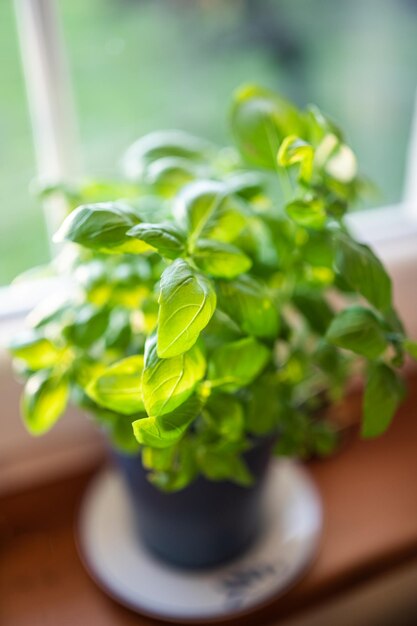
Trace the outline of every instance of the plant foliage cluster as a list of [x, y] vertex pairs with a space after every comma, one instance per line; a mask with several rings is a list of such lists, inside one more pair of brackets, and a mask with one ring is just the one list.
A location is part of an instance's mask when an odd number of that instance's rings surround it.
[[320, 416], [321, 408], [341, 397], [347, 379], [362, 368], [366, 376], [362, 431], [365, 438], [381, 434], [387, 427], [403, 395], [403, 385], [397, 372], [406, 352], [415, 353], [392, 306], [391, 280], [371, 248], [352, 239], [343, 221], [347, 209], [361, 194], [365, 184], [358, 174], [356, 160], [338, 128], [314, 107], [301, 111], [272, 92], [250, 85], [236, 93], [230, 117], [235, 147], [219, 150], [208, 142], [178, 131], [151, 133], [130, 147], [124, 161], [126, 180], [119, 182], [96, 182], [43, 190], [44, 195], [64, 192], [70, 211], [55, 239], [67, 242], [52, 267], [69, 285], [66, 297], [45, 302], [30, 314], [30, 331], [13, 342], [11, 349], [19, 372], [27, 378], [22, 403], [25, 424], [34, 435], [44, 433], [58, 420], [70, 399], [98, 419], [116, 447], [131, 454], [140, 450], [151, 481], [163, 490], [180, 490], [201, 474], [212, 480], [231, 480], [247, 486], [253, 481], [242, 454], [260, 437], [277, 436], [276, 453], [301, 455], [331, 452], [336, 434]]

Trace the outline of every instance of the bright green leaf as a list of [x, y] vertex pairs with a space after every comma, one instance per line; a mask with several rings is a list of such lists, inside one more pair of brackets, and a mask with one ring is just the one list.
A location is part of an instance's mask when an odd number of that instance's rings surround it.
[[157, 351], [160, 358], [167, 358], [176, 356], [188, 350], [195, 344], [201, 331], [205, 328], [213, 314], [216, 307], [216, 295], [212, 285], [208, 278], [192, 269], [183, 259], [177, 259], [162, 274], [160, 286]]
[[277, 160], [279, 166], [284, 167], [288, 167], [297, 164], [300, 166], [300, 178], [304, 181], [308, 181], [311, 179], [313, 168], [314, 150], [312, 145], [296, 136], [297, 135], [288, 135], [282, 142], [278, 151]]
[[156, 337], [151, 336], [147, 341], [145, 348], [145, 363], [142, 380], [143, 397], [147, 413], [151, 416], [158, 416], [172, 411], [184, 402], [193, 392], [196, 384], [204, 377], [206, 366], [205, 359], [199, 347], [195, 345], [188, 351], [174, 357], [161, 359], [157, 356]]
[[21, 359], [30, 370], [37, 370], [54, 366], [59, 362], [65, 352], [65, 348], [59, 347], [47, 339], [32, 332], [27, 332], [15, 338], [9, 345], [9, 349], [14, 358]]
[[136, 438], [140, 444], [156, 448], [167, 448], [178, 442], [182, 437], [191, 423], [199, 414], [201, 410], [201, 402], [195, 397], [190, 397], [187, 401], [171, 412], [157, 417], [149, 417], [137, 420], [133, 424], [134, 433]]
[[125, 415], [130, 415], [144, 410], [141, 379], [144, 359], [142, 355], [128, 357], [115, 363], [107, 368], [96, 378], [89, 384], [86, 390], [89, 397], [95, 401], [99, 405]]
[[193, 259], [197, 266], [202, 270], [216, 277], [233, 278], [240, 274], [249, 270], [252, 264], [251, 259], [238, 248], [235, 246], [218, 241], [212, 240], [199, 240], [194, 250]]
[[69, 390], [68, 381], [64, 378], [60, 377], [43, 372], [38, 372], [29, 378], [25, 386], [22, 402], [22, 412], [25, 424], [30, 433], [34, 435], [40, 435], [48, 431], [57, 421], [64, 411], [68, 402]]
[[247, 337], [234, 342], [221, 345], [213, 351], [209, 362], [208, 373], [208, 378], [214, 386], [222, 386], [227, 389], [232, 391], [249, 384], [259, 375], [266, 365], [271, 355], [269, 349], [252, 337]]
[[321, 199], [313, 197], [311, 198], [308, 197], [295, 200], [285, 206], [286, 214], [297, 224], [304, 227], [319, 230], [323, 228], [327, 220], [327, 216], [324, 204]]
[[244, 213], [244, 206], [239, 199], [231, 195], [226, 184], [209, 180], [205, 180], [188, 184], [177, 197], [173, 209], [175, 218], [181, 226], [188, 231], [191, 248], [199, 238], [210, 238], [225, 242], [229, 242], [236, 238], [245, 226], [246, 220]]

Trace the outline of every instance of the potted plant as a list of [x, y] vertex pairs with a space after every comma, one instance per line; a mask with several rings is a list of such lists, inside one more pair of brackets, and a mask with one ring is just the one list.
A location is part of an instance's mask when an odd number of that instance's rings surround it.
[[19, 373], [27, 378], [21, 406], [28, 431], [37, 436], [52, 428], [70, 400], [90, 413], [106, 431], [138, 508], [142, 536], [150, 548], [169, 561], [186, 566], [208, 566], [236, 555], [248, 545], [259, 530], [259, 500], [270, 455], [329, 454], [337, 442], [337, 432], [323, 417], [324, 408], [342, 397], [346, 381], [357, 370], [366, 372], [362, 428], [363, 437], [376, 437], [387, 428], [403, 395], [403, 384], [397, 372], [407, 351], [416, 354], [393, 307], [390, 278], [371, 248], [353, 239], [343, 219], [347, 209], [365, 190], [365, 181], [358, 175], [356, 159], [339, 129], [314, 107], [302, 111], [273, 93], [252, 85], [237, 91], [230, 116], [235, 147], [218, 150], [210, 143], [181, 132], [156, 132], [138, 141], [128, 151], [124, 162], [127, 180], [115, 183], [83, 183], [77, 186], [44, 189], [44, 194], [64, 192], [70, 211], [55, 238], [66, 245], [51, 267], [69, 283], [64, 300], [45, 302], [29, 315], [30, 332], [15, 339], [10, 347]]

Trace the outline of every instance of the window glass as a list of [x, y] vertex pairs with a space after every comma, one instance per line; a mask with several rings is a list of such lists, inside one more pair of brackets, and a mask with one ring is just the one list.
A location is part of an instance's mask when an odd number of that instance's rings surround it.
[[313, 100], [342, 125], [358, 154], [363, 170], [376, 184], [380, 191], [367, 203], [377, 205], [400, 201], [402, 192], [406, 152], [416, 84], [417, 34], [417, 2], [413, 0], [350, 0], [344, 3], [328, 0], [121, 0], [60, 0], [80, 115], [86, 169], [90, 172], [111, 172], [123, 148], [139, 135], [158, 128], [181, 127], [224, 143], [228, 140], [226, 113], [232, 90], [242, 82], [255, 81], [279, 90], [303, 105]]
[[32, 137], [23, 77], [18, 46], [15, 20], [12, 2], [0, 2], [0, 228], [0, 285], [8, 283], [19, 273], [35, 265], [41, 264], [48, 259], [49, 251], [43, 214], [35, 198], [30, 195], [28, 190], [30, 182], [36, 174]]

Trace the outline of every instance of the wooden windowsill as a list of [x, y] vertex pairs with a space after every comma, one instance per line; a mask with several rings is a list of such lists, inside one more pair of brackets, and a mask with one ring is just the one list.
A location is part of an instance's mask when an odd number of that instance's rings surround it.
[[[354, 440], [330, 460], [310, 462], [308, 467], [322, 494], [325, 513], [325, 526], [320, 552], [314, 564], [300, 583], [289, 592], [260, 611], [240, 620], [240, 624], [279, 624], [283, 619], [349, 591], [354, 587], [414, 560], [417, 556], [417, 378], [411, 380], [409, 396], [388, 433], [378, 440], [367, 442]], [[89, 469], [85, 468], [64, 479], [18, 494], [10, 494], [0, 499], [0, 621], [3, 626], [61, 626], [91, 623], [103, 626], [119, 626], [155, 624], [152, 620], [136, 616], [107, 598], [87, 576], [76, 553], [73, 531], [80, 500], [87, 483], [97, 468], [97, 459]], [[358, 412], [359, 398], [353, 398], [350, 405], [352, 412]]]

